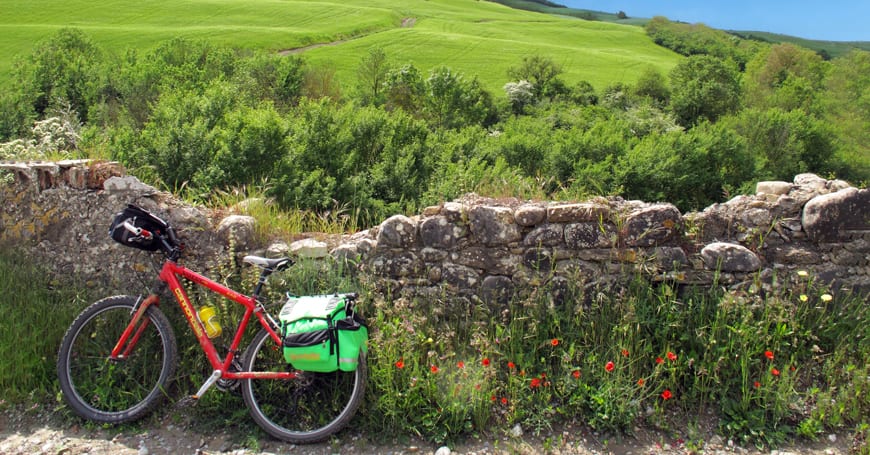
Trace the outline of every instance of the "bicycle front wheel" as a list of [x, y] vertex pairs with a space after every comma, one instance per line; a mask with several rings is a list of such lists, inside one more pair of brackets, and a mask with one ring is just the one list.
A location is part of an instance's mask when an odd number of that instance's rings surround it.
[[[364, 354], [360, 353], [361, 358], [356, 371], [325, 373], [300, 372], [298, 377], [290, 380], [258, 379], [243, 380], [241, 384], [243, 397], [255, 421], [269, 434], [284, 441], [300, 444], [323, 441], [346, 426], [360, 405], [364, 392], [367, 376]], [[260, 329], [245, 353], [243, 363], [244, 371], [287, 371], [287, 363], [283, 357], [282, 349], [272, 339], [266, 330]]]
[[126, 356], [111, 360], [110, 355], [125, 329], [131, 321], [138, 300], [131, 296], [113, 296], [101, 300], [86, 308], [75, 320], [65, 334], [59, 350], [57, 366], [59, 383], [66, 402], [77, 415], [93, 421], [113, 424], [131, 421], [140, 418], [153, 409], [165, 394], [166, 388], [175, 370], [177, 350], [175, 336], [167, 317], [155, 306], [149, 307], [131, 338], [135, 340]]

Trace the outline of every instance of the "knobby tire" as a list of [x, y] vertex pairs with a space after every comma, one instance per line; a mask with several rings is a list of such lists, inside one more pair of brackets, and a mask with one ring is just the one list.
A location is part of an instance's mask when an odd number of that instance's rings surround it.
[[[301, 371], [298, 378], [289, 380], [257, 379], [243, 380], [241, 384], [243, 398], [257, 424], [273, 437], [292, 443], [303, 444], [323, 441], [346, 426], [353, 417], [363, 398], [367, 376], [367, 369], [363, 352], [355, 372], [314, 373]], [[280, 346], [276, 345], [266, 330], [261, 328], [243, 355], [243, 367], [245, 371], [287, 371], [288, 367]]]
[[96, 422], [114, 424], [136, 420], [153, 410], [165, 396], [167, 388], [176, 368], [177, 347], [174, 333], [167, 317], [155, 306], [149, 307], [142, 318], [148, 320], [146, 328], [129, 356], [121, 360], [110, 360], [110, 354], [121, 334], [132, 318], [137, 298], [132, 296], [114, 296], [99, 300], [84, 310], [75, 320], [65, 334], [59, 350], [57, 366], [59, 383], [65, 401], [77, 415]]

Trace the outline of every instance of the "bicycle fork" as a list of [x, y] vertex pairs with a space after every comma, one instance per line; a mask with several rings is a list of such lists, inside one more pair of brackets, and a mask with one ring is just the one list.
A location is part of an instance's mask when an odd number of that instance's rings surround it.
[[128, 357], [147, 327], [149, 322], [149, 318], [143, 318], [144, 314], [151, 305], [159, 302], [159, 297], [155, 294], [151, 294], [143, 301], [138, 305], [132, 320], [121, 335], [117, 343], [111, 352], [110, 359], [115, 360], [122, 360]]

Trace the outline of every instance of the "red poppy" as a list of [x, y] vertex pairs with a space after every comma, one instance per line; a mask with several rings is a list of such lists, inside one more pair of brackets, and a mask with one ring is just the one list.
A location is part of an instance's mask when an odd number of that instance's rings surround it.
[[483, 361], [481, 362], [484, 367], [488, 367], [490, 364], [490, 360], [489, 358], [485, 358], [481, 360]]
[[439, 369], [436, 365], [432, 365], [430, 368], [430, 370], [433, 374], [438, 373]]
[[764, 352], [764, 356], [769, 360], [773, 360], [774, 358], [774, 353], [768, 350]]
[[545, 378], [546, 378], [546, 373], [541, 373], [540, 376], [542, 379]]
[[761, 385], [760, 382], [756, 381], [753, 384], [754, 388], [760, 388]]
[[502, 397], [501, 400], [502, 405], [507, 405], [508, 401], [506, 397]]
[[614, 363], [611, 361], [610, 361], [606, 363], [605, 368], [606, 371], [609, 372], [613, 371], [615, 367]]
[[459, 369], [463, 369], [465, 366], [463, 361], [459, 361], [457, 364], [457, 366]]
[[551, 340], [551, 345], [553, 346], [557, 346], [559, 344], [559, 340], [555, 338]]
[[778, 369], [774, 368], [773, 367], [770, 371], [772, 375], [777, 376], [781, 375], [780, 374], [780, 371]]
[[576, 370], [572, 372], [572, 376], [576, 379], [579, 379], [581, 375], [581, 374], [580, 370]]
[[667, 400], [672, 398], [673, 396], [670, 390], [668, 389], [666, 389], [661, 395], [662, 399]]
[[670, 352], [667, 352], [667, 356], [668, 360], [672, 361], [672, 362], [677, 360], [677, 355], [672, 352], [668, 351]]
[[399, 369], [401, 369], [405, 367], [404, 363], [402, 359], [399, 360], [395, 362], [395, 366]]
[[494, 402], [497, 400], [497, 397], [494, 395], [491, 396], [491, 401]]
[[512, 361], [508, 361], [507, 365], [509, 369], [515, 369], [515, 365]]
[[643, 378], [639, 378], [637, 382], [637, 385], [642, 387], [643, 386], [645, 385], [645, 379]]
[[622, 349], [622, 351], [621, 352], [624, 357], [629, 357], [629, 351], [626, 349]]
[[539, 387], [541, 384], [541, 380], [538, 378], [534, 378], [531, 380], [530, 387], [533, 388], [533, 389]]
[[660, 364], [664, 363], [664, 359], [661, 357], [657, 357], [655, 361], [656, 361], [657, 364]]

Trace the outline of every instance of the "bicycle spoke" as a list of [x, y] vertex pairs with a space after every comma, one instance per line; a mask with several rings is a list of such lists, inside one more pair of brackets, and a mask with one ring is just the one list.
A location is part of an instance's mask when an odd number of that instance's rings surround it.
[[[271, 435], [290, 442], [305, 443], [321, 441], [343, 428], [353, 416], [362, 399], [367, 371], [364, 362], [360, 362], [358, 371], [325, 373], [300, 372], [294, 380], [246, 380], [242, 385], [243, 395], [255, 421]], [[273, 343], [264, 330], [254, 338], [245, 356], [244, 365], [247, 371], [283, 371], [287, 366], [280, 349], [273, 349]]]
[[84, 311], [76, 320], [65, 335], [59, 355], [58, 372], [64, 397], [74, 411], [83, 417], [102, 422], [119, 422], [132, 420], [141, 416], [152, 408], [162, 396], [173, 371], [176, 351], [174, 337], [167, 319], [154, 308], [150, 308], [144, 317], [143, 324], [134, 333], [135, 345], [126, 358], [110, 359], [111, 351], [131, 319], [131, 312], [137, 301], [131, 297], [120, 296], [101, 300]]

